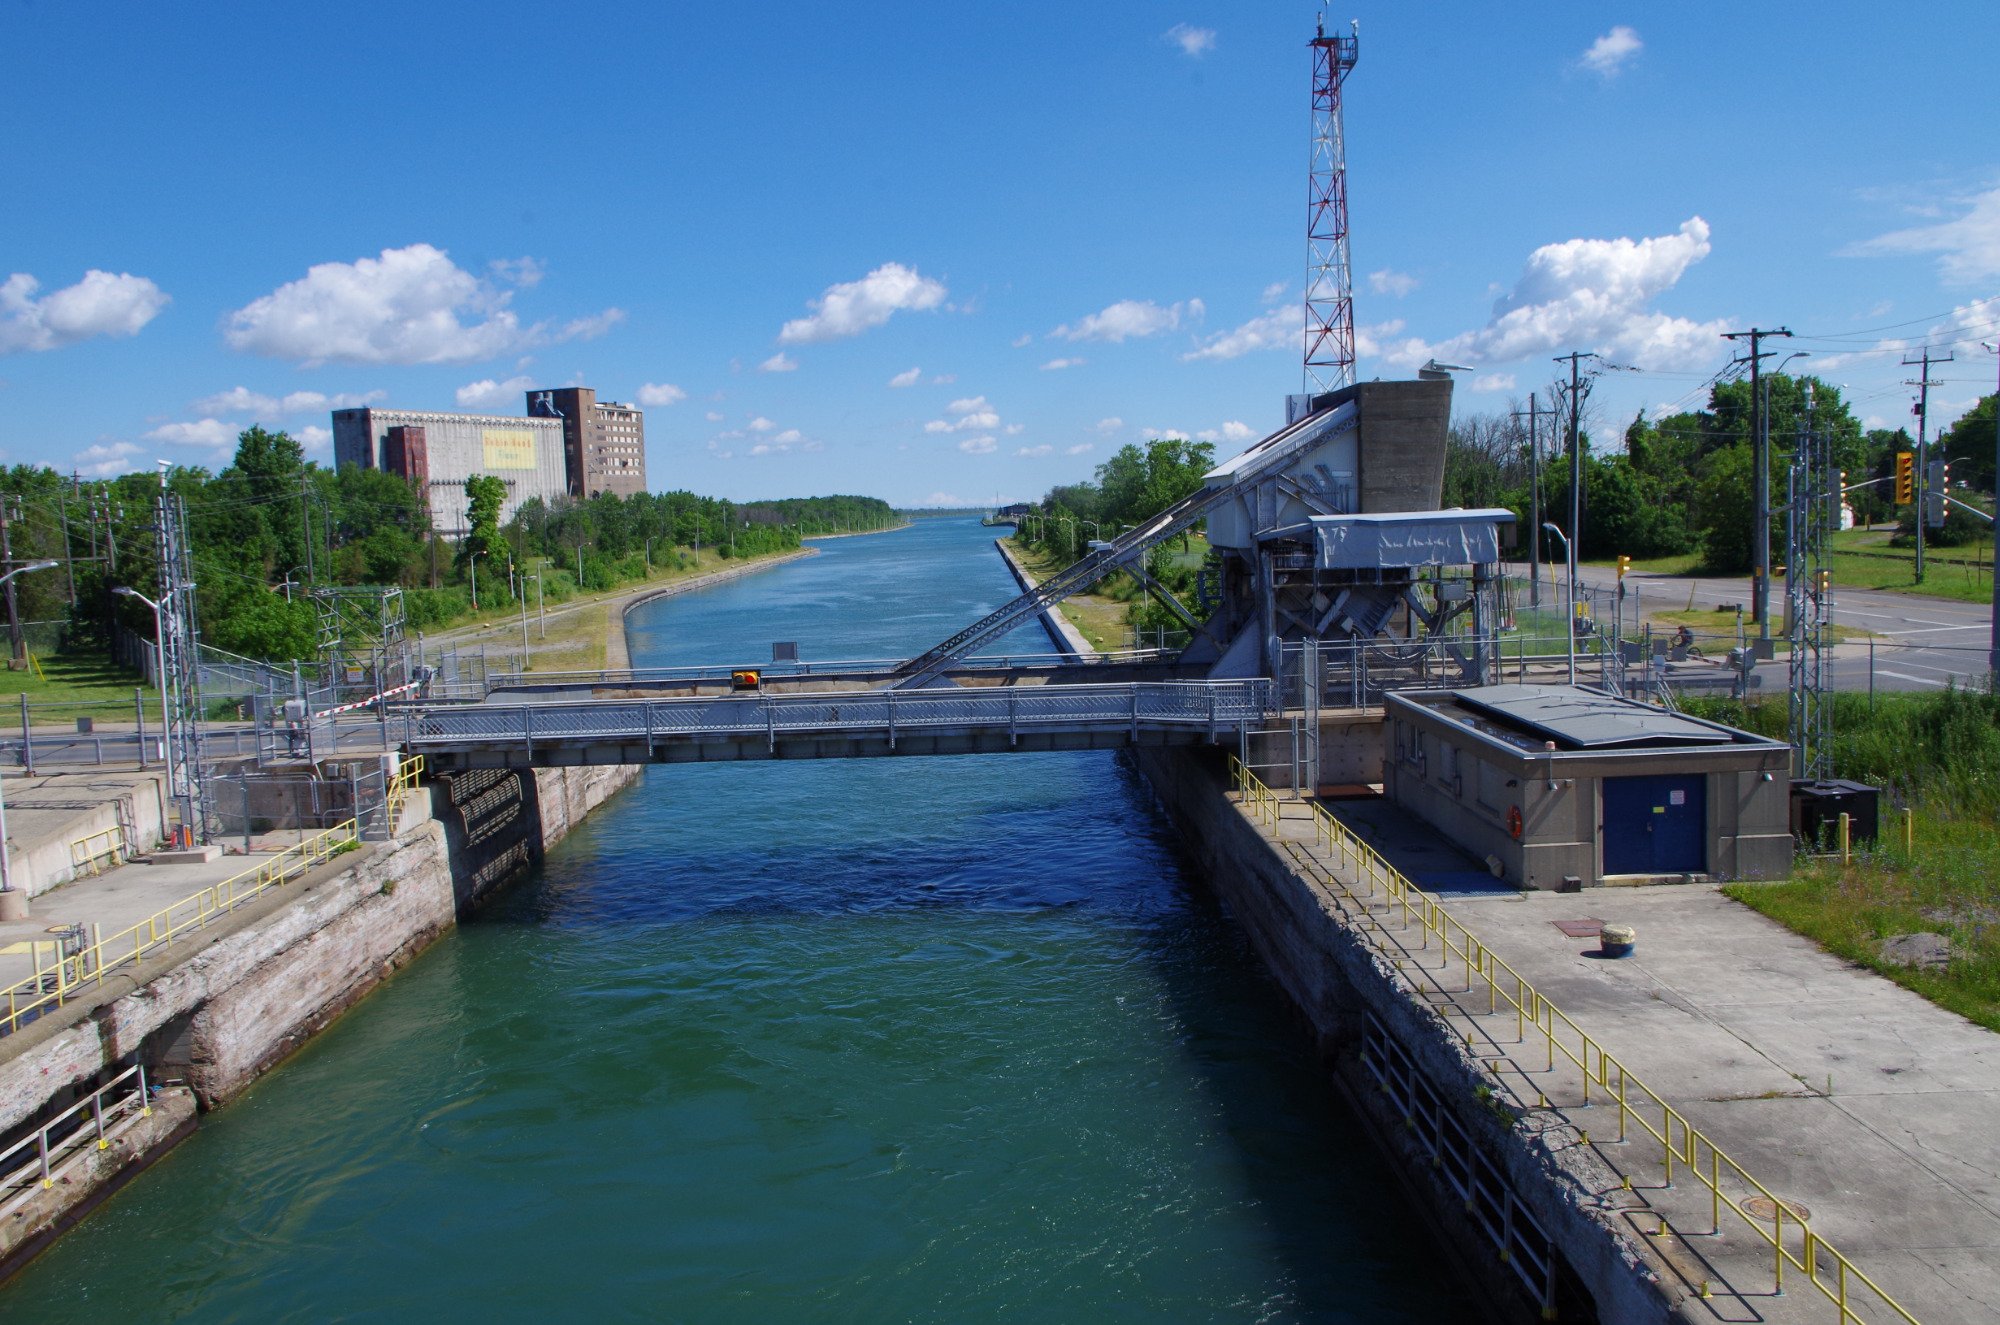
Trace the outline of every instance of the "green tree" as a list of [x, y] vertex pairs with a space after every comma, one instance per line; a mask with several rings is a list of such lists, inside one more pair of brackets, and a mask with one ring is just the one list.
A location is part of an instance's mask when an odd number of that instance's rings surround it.
[[506, 583], [497, 571], [507, 563], [510, 549], [500, 529], [499, 515], [506, 497], [505, 481], [490, 475], [474, 475], [466, 481], [468, 534], [459, 546], [455, 563], [467, 572], [475, 559], [483, 557], [495, 578], [491, 582]]

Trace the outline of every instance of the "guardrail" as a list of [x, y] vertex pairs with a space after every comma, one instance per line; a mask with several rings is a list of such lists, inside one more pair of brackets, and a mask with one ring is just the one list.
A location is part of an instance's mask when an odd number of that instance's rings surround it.
[[[1583, 1104], [1591, 1106], [1593, 1085], [1602, 1104], [1616, 1104], [1618, 1140], [1624, 1142], [1632, 1123], [1661, 1147], [1664, 1180], [1669, 1187], [1677, 1173], [1691, 1177], [1710, 1195], [1711, 1235], [1721, 1235], [1724, 1208], [1771, 1248], [1775, 1291], [1784, 1292], [1787, 1268], [1798, 1271], [1837, 1309], [1839, 1325], [1863, 1321], [1850, 1302], [1853, 1288], [1862, 1287], [1895, 1319], [1915, 1325], [1917, 1319], [1716, 1144], [1453, 917], [1435, 899], [1405, 877], [1367, 843], [1315, 802], [1312, 807], [1316, 846], [1352, 870], [1367, 893], [1359, 893], [1331, 868], [1318, 866], [1323, 881], [1363, 907], [1378, 901], [1442, 947], [1441, 977], [1456, 959], [1466, 978], [1466, 990], [1476, 997], [1483, 985], [1489, 1015], [1515, 1015], [1517, 1041], [1525, 1045], [1531, 1033], [1546, 1040], [1549, 1070], [1560, 1055], [1582, 1075]], [[1276, 825], [1282, 798], [1232, 756], [1232, 776], [1239, 796], [1261, 825]], [[1743, 1209], [1743, 1202], [1759, 1198], [1769, 1203], [1774, 1213], [1768, 1222]], [[1362, 928], [1362, 937], [1380, 948], [1371, 930]]]
[[123, 863], [130, 850], [122, 824], [111, 827], [75, 840], [71, 843], [72, 877], [98, 874], [102, 869]]
[[412, 714], [405, 729], [411, 747], [450, 750], [468, 746], [523, 745], [532, 753], [536, 742], [619, 741], [648, 743], [673, 738], [762, 736], [774, 746], [779, 736], [809, 733], [886, 733], [893, 748], [898, 733], [963, 726], [1006, 733], [1108, 724], [1201, 730], [1211, 739], [1263, 714], [1272, 692], [1269, 681], [1259, 680], [896, 690], [875, 689], [807, 694], [509, 705], [448, 706]]
[[[38, 949], [36, 974], [3, 990], [7, 1008], [0, 1020], [0, 1034], [11, 1034], [39, 1016], [80, 996], [83, 990], [100, 987], [109, 974], [140, 961], [272, 889], [361, 844], [357, 820], [349, 819], [161, 910], [121, 932], [67, 952], [59, 951], [53, 968], [41, 969]], [[424, 760], [418, 757], [405, 760], [388, 789], [388, 810], [392, 834], [402, 800], [421, 775]]]
[[7, 1150], [0, 1152], [0, 1218], [6, 1217], [35, 1190], [53, 1188], [58, 1173], [70, 1159], [89, 1148], [100, 1151], [109, 1147], [110, 1135], [123, 1115], [151, 1116], [144, 1066], [136, 1064], [77, 1102]]

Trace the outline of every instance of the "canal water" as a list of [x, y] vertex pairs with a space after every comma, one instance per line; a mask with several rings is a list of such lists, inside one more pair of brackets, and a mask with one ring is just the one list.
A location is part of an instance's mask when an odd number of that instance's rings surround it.
[[[0, 1320], [651, 1319], [682, 1321], [1443, 1321], [1481, 1315], [1442, 1275], [1427, 1236], [1320, 1073], [1240, 934], [1178, 867], [1169, 830], [1133, 772], [1112, 753], [658, 768], [598, 812], [522, 881], [277, 1070], [0, 1291]], [[977, 522], [937, 520], [887, 535], [826, 541], [818, 558], [635, 611], [631, 653], [639, 664], [760, 660], [779, 639], [818, 659], [909, 655], [1012, 596], [1013, 585]], [[1042, 652], [1047, 640], [1024, 631], [1009, 646]]]

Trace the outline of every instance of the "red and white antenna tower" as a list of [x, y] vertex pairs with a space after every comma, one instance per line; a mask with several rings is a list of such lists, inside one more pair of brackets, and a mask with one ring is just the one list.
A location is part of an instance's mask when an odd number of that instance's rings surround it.
[[1304, 388], [1309, 395], [1330, 392], [1354, 383], [1355, 343], [1349, 251], [1344, 139], [1342, 121], [1342, 86], [1358, 57], [1358, 21], [1351, 36], [1326, 36], [1322, 13], [1313, 42], [1312, 137], [1308, 219], [1308, 266], [1305, 301]]

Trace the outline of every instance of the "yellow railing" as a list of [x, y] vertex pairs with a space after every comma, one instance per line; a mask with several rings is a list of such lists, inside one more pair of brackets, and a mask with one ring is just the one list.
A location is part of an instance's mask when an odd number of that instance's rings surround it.
[[[53, 967], [42, 969], [37, 948], [35, 975], [4, 990], [6, 1009], [0, 1030], [11, 1034], [32, 1018], [77, 997], [81, 990], [101, 984], [108, 974], [141, 960], [269, 890], [360, 844], [358, 821], [350, 819], [302, 841], [251, 868], [209, 886], [118, 933], [66, 954], [59, 953]], [[388, 785], [386, 801], [390, 834], [394, 833], [402, 802], [423, 771], [422, 756], [406, 759]]]
[[[1583, 1104], [1616, 1104], [1618, 1141], [1625, 1142], [1632, 1122], [1660, 1147], [1665, 1181], [1689, 1175], [1710, 1195], [1710, 1234], [1721, 1234], [1724, 1208], [1771, 1247], [1776, 1292], [1785, 1289], [1787, 1267], [1800, 1273], [1838, 1309], [1840, 1325], [1863, 1320], [1851, 1304], [1851, 1287], [1862, 1286], [1899, 1320], [1917, 1325], [1915, 1318], [1767, 1188], [1551, 1002], [1441, 906], [1315, 801], [1311, 806], [1316, 847], [1354, 873], [1365, 896], [1332, 869], [1313, 861], [1324, 882], [1364, 908], [1380, 905], [1420, 931], [1426, 948], [1434, 937], [1441, 951], [1440, 977], [1457, 961], [1467, 980], [1463, 993], [1485, 994], [1488, 1015], [1514, 1015], [1517, 1041], [1525, 1045], [1530, 1034], [1547, 1041], [1547, 1068], [1553, 1072], [1559, 1055], [1582, 1076]], [[1232, 755], [1230, 764], [1241, 803], [1263, 824], [1274, 827], [1280, 815], [1281, 798]], [[1775, 1212], [1768, 1221], [1751, 1214], [1725, 1187], [1740, 1193], [1743, 1201], [1762, 1197]], [[1361, 935], [1380, 949], [1375, 931], [1363, 926]]]
[[129, 849], [122, 824], [111, 827], [75, 840], [71, 844], [73, 877], [88, 874], [95, 875], [108, 864], [114, 866], [123, 862]]

